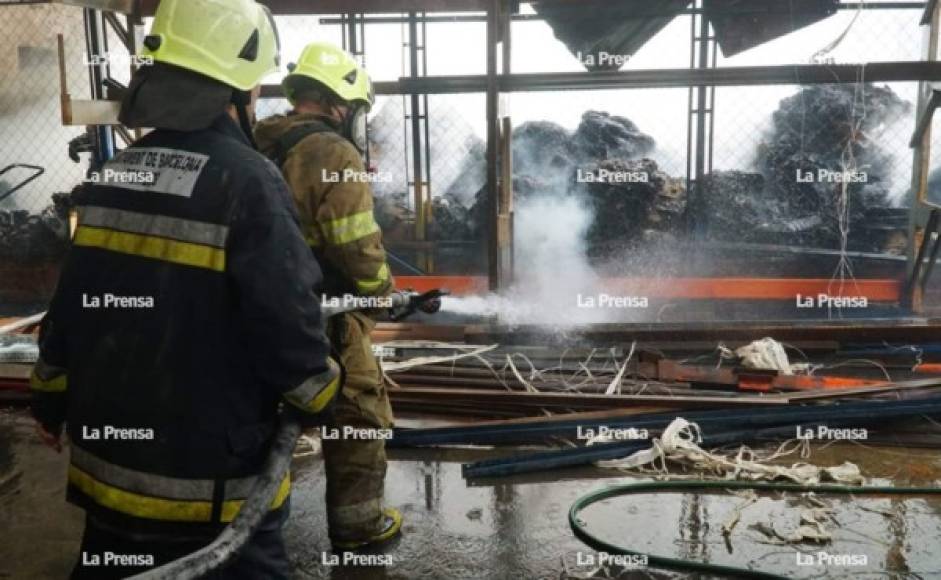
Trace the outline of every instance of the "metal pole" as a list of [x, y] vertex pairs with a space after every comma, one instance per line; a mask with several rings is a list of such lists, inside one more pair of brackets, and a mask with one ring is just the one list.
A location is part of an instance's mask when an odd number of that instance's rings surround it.
[[[604, 90], [627, 88], [680, 88], [705, 86], [749, 86], [815, 84], [857, 84], [862, 73], [868, 82], [941, 81], [941, 62], [899, 61], [895, 62], [875, 62], [862, 65], [784, 65], [737, 67], [724, 67], [702, 70], [694, 68], [629, 70], [608, 72], [533, 73], [496, 75], [497, 92], [516, 92]], [[487, 91], [488, 75], [456, 75], [415, 78], [402, 78], [396, 81], [376, 82], [376, 94], [410, 94], [414, 92], [436, 94], [480, 93]], [[277, 87], [270, 85], [263, 89], [263, 96], [281, 96]]]
[[[793, 438], [796, 426], [825, 425], [832, 427], [854, 425], [868, 425], [898, 419], [941, 414], [941, 398], [935, 397], [918, 401], [897, 401], [873, 403], [865, 406], [832, 405], [821, 408], [815, 407], [802, 407], [786, 414], [779, 414], [757, 417], [742, 417], [733, 422], [721, 422], [713, 426], [714, 431], [704, 435], [701, 445], [715, 447], [727, 444], [767, 438], [789, 437]], [[487, 460], [462, 465], [463, 478], [495, 477], [539, 471], [549, 469], [589, 464], [598, 460], [623, 458], [634, 452], [650, 448], [650, 442], [646, 441], [607, 443], [558, 451], [535, 452], [506, 458]], [[691, 422], [698, 423], [698, 416], [687, 417]], [[664, 421], [661, 425], [665, 427], [670, 421]]]
[[[413, 197], [415, 208], [415, 240], [422, 243], [427, 240], [428, 208], [423, 157], [423, 126], [422, 95], [413, 92], [409, 99], [409, 121], [411, 138], [413, 182]], [[414, 77], [424, 76], [426, 71], [421, 68], [419, 57], [419, 39], [416, 12], [410, 12], [408, 23], [408, 53], [410, 74]], [[420, 269], [429, 272], [427, 250], [418, 250], [418, 262]]]
[[[689, 196], [692, 192], [694, 180], [693, 155], [694, 151], [693, 138], [694, 114], [695, 107], [694, 96], [694, 89], [691, 85], [688, 92], [687, 144], [686, 175], [686, 187]], [[690, 33], [690, 69], [695, 68], [696, 40], [696, 20], [697, 16], [693, 14], [690, 20], [691, 24]], [[688, 231], [692, 231], [692, 226], [687, 216], [687, 225]]]
[[[104, 81], [109, 77], [109, 68], [106, 62], [107, 53], [103, 19], [100, 12], [87, 8], [83, 10], [84, 16], [86, 47], [86, 52], [88, 56], [89, 79], [91, 98], [97, 100], [105, 99]], [[102, 125], [95, 128], [94, 133], [95, 137], [93, 166], [98, 167], [114, 155], [114, 135], [110, 127]]]
[[489, 284], [491, 291], [498, 292], [504, 285], [501, 269], [499, 234], [500, 223], [499, 214], [499, 128], [499, 89], [497, 80], [500, 0], [491, 0], [488, 8], [486, 40], [487, 44], [486, 101], [487, 129], [487, 187], [486, 185], [489, 230], [488, 243], [489, 243], [488, 260]]
[[[421, 102], [423, 114], [423, 122], [424, 136], [422, 145], [424, 150], [425, 171], [424, 188], [426, 207], [426, 228], [433, 218], [432, 203], [431, 141], [430, 136], [430, 120], [429, 97], [427, 93], [422, 93]], [[421, 66], [422, 74], [426, 75], [428, 70], [427, 55], [427, 20], [423, 18], [419, 21], [421, 25]], [[434, 273], [437, 243], [435, 239], [435, 246], [426, 254], [422, 267], [426, 273]]]
[[[501, 248], [501, 275], [507, 280], [511, 280], [513, 276], [515, 253], [513, 195], [513, 168], [512, 147], [513, 129], [509, 108], [503, 112], [501, 123], [502, 131], [500, 157], [501, 178], [499, 211], [504, 224], [504, 230]], [[500, 13], [500, 22], [502, 46], [502, 65], [501, 74], [508, 75], [512, 73], [512, 12], [518, 9], [518, 5], [508, 2]]]
[[[707, 86], [701, 86], [697, 88], [698, 96], [696, 105], [697, 127], [695, 178], [697, 186], [704, 178], [705, 166], [706, 144], [707, 140], [706, 131]], [[699, 14], [699, 29], [696, 41], [698, 48], [698, 60], [697, 65], [699, 69], [708, 69], [709, 57], [709, 32], [710, 28], [709, 21], [704, 14]], [[701, 7], [703, 0], [699, 0]]]
[[[930, 169], [932, 131], [930, 122], [922, 134], [919, 142], [915, 145], [913, 153], [913, 163], [912, 190], [914, 194], [910, 216], [907, 278], [911, 279], [921, 270], [920, 257], [926, 235], [925, 222], [928, 218], [924, 204], [927, 198], [928, 180]], [[924, 61], [935, 63], [938, 59], [938, 35], [941, 30], [941, 4], [934, 2], [931, 6], [932, 10], [926, 14], [927, 24], [923, 31]], [[922, 288], [918, 283], [910, 285], [904, 299], [906, 303], [913, 313], [922, 313], [924, 309]], [[916, 115], [927, 108], [932, 98], [931, 83], [921, 82], [919, 86], [919, 96]]]

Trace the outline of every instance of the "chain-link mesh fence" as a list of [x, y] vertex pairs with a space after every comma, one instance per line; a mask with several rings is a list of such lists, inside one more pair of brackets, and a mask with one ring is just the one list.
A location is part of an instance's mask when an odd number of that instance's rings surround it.
[[862, 252], [900, 254], [906, 245], [902, 235], [907, 218], [912, 170], [912, 154], [908, 146], [914, 126], [916, 83], [874, 84], [863, 82], [837, 85], [720, 88], [716, 93], [713, 176], [704, 189], [704, 228], [710, 238], [731, 241], [745, 241]]
[[[593, 215], [584, 233], [589, 255], [604, 264], [615, 249], [639, 244], [742, 243], [804, 247], [816, 250], [898, 254], [906, 246], [904, 208], [910, 195], [911, 155], [906, 143], [914, 120], [915, 83], [870, 84], [863, 78], [860, 83], [828, 86], [723, 87], [716, 89], [703, 183], [695, 182], [696, 147], [689, 147], [695, 105], [686, 88], [519, 93], [506, 97], [514, 127], [514, 189], [519, 212], [530, 198], [562, 191], [578, 197]], [[486, 270], [486, 114], [483, 94], [420, 96], [417, 111], [410, 96], [379, 96], [370, 116], [369, 167], [385, 176], [376, 186], [377, 214], [391, 248], [414, 266], [430, 247], [434, 271], [483, 274]], [[48, 204], [51, 192], [68, 190], [80, 180], [86, 168], [67, 159], [66, 144], [84, 129], [60, 127], [55, 33], [65, 33], [69, 88], [74, 98], [88, 98], [81, 8], [41, 5], [1, 8], [2, 78], [3, 164], [24, 163], [46, 167], [46, 173], [0, 205], [38, 210]], [[730, 57], [718, 53], [718, 67], [919, 60], [921, 51], [920, 9], [876, 10], [847, 9]], [[416, 25], [419, 71], [431, 75], [484, 74], [486, 29], [482, 13], [432, 16], [428, 23]], [[411, 28], [404, 14], [372, 15], [364, 26], [355, 25], [360, 54], [375, 81], [388, 81], [412, 74], [410, 59]], [[522, 17], [513, 22], [513, 73], [584, 71], [576, 52], [525, 3]], [[690, 67], [694, 16], [684, 12], [666, 23], [633, 53], [622, 70]], [[285, 64], [297, 58], [304, 45], [314, 39], [345, 43], [340, 16], [277, 16]], [[799, 182], [798, 177], [821, 169], [842, 174], [866, 172], [870, 181], [844, 187]], [[648, 178], [620, 184], [585, 183], [583, 177], [600, 170]], [[260, 119], [290, 109], [283, 99], [264, 99], [257, 110]], [[426, 229], [417, 224], [416, 197], [427, 197], [431, 214]], [[127, 72], [116, 67], [111, 74], [124, 82]], [[844, 213], [849, 215], [849, 241], [845, 243]], [[617, 142], [598, 148], [597, 142], [610, 136]], [[413, 116], [419, 115], [418, 134], [413, 132]], [[111, 39], [110, 51], [119, 52], [117, 39]], [[14, 182], [13, 173], [0, 179]]]
[[[74, 7], [46, 5], [0, 6], [0, 159], [0, 170], [13, 164], [25, 164], [41, 167], [45, 173], [0, 202], [0, 209], [18, 209], [37, 212], [50, 203], [52, 193], [71, 190], [84, 176], [85, 167], [70, 160], [68, 154], [68, 142], [84, 132], [84, 127], [63, 127], [60, 113], [58, 57], [56, 34], [63, 34], [64, 40], [68, 88], [74, 98], [89, 98], [88, 70], [84, 65], [85, 47], [82, 10]], [[0, 195], [29, 177], [33, 170], [12, 169], [0, 177]]]

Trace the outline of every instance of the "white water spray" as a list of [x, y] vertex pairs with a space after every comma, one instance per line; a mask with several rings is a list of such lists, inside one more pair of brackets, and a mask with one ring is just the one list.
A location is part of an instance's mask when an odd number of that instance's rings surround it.
[[516, 210], [515, 233], [515, 283], [500, 295], [461, 297], [448, 297], [443, 299], [442, 310], [457, 314], [485, 316], [496, 316], [503, 324], [549, 324], [565, 326], [580, 323], [605, 321], [606, 316], [602, 310], [578, 308], [578, 296], [595, 294], [599, 279], [587, 260], [585, 234], [593, 219], [593, 212], [582, 199], [575, 196], [553, 196], [519, 203]]

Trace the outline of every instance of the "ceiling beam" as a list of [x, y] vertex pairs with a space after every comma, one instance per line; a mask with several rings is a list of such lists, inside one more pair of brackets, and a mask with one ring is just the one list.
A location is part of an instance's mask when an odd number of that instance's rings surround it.
[[[486, 11], [486, 0], [261, 0], [261, 3], [269, 7], [274, 15], [284, 15], [337, 14], [346, 13], [387, 13], [416, 11], [437, 12], [467, 12]], [[160, 0], [141, 0], [141, 11], [143, 16], [152, 16]]]

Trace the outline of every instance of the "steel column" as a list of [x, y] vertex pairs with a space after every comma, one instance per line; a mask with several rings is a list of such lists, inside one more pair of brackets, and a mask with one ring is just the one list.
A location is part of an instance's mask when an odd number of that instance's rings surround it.
[[[415, 242], [426, 242], [431, 215], [430, 182], [430, 149], [428, 119], [428, 94], [412, 93], [406, 97], [406, 120], [408, 143], [411, 148], [411, 180], [409, 184], [412, 188], [415, 211]], [[408, 16], [408, 52], [409, 72], [414, 77], [424, 77], [427, 73], [426, 26], [424, 22], [420, 22], [418, 13], [410, 12]], [[418, 267], [425, 272], [434, 272], [434, 260], [433, 251], [422, 249], [417, 252]]]
[[[689, 89], [687, 176], [687, 194], [692, 197], [696, 195], [696, 187], [712, 169], [714, 116], [715, 86], [701, 85]], [[691, 19], [690, 70], [706, 70], [715, 69], [717, 54], [716, 38], [711, 34], [709, 21], [703, 12], [703, 0], [697, 0], [695, 12]], [[696, 224], [687, 223], [687, 228], [694, 232]]]
[[499, 160], [500, 138], [498, 70], [499, 18], [502, 0], [490, 0], [487, 12], [487, 23], [486, 34], [487, 72], [485, 78], [487, 129], [487, 184], [486, 188], [488, 213], [488, 266], [490, 290], [496, 292], [503, 288], [506, 282], [500, 267], [501, 261], [499, 203]]
[[[919, 122], [921, 134], [916, 136], [913, 146], [913, 161], [912, 190], [915, 194], [912, 202], [909, 229], [909, 245], [907, 254], [909, 261], [907, 275], [910, 280], [921, 270], [920, 255], [925, 246], [926, 224], [929, 218], [926, 204], [931, 155], [931, 117], [929, 107], [936, 103], [931, 83], [921, 82], [919, 89], [919, 97], [916, 111], [923, 116]], [[941, 19], [941, 4], [932, 1], [923, 19], [923, 57], [927, 64], [937, 64], [938, 56], [938, 35], [941, 30], [939, 23]], [[923, 296], [923, 285], [911, 284], [904, 298], [907, 307], [914, 313], [922, 313], [924, 309]]]
[[[109, 78], [110, 74], [106, 58], [108, 49], [105, 28], [106, 24], [101, 12], [86, 7], [84, 11], [84, 21], [86, 45], [86, 53], [88, 57], [88, 65], [90, 92], [91, 100], [106, 100], [104, 81]], [[95, 169], [111, 158], [114, 153], [114, 134], [109, 126], [102, 125], [95, 128], [94, 133], [94, 149], [92, 165]]]

